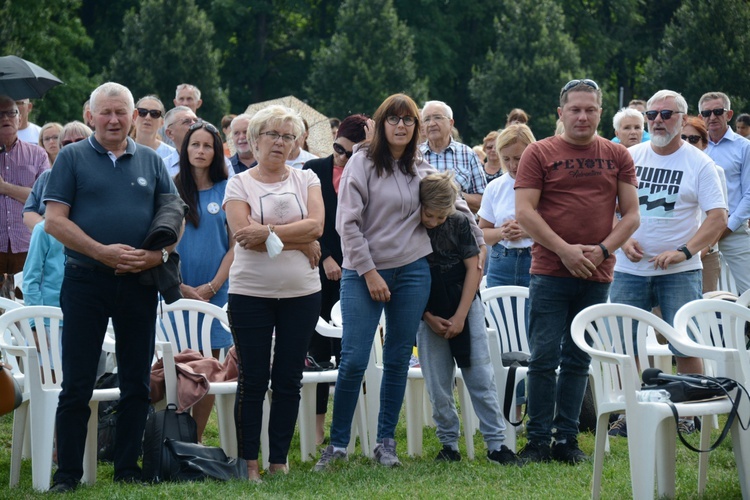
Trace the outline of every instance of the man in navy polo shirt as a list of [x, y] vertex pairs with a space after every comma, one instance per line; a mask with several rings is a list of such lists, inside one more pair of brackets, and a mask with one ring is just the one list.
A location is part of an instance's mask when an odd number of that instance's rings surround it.
[[56, 417], [58, 466], [51, 491], [64, 492], [75, 489], [83, 474], [82, 464], [87, 423], [90, 413], [88, 404], [95, 384], [97, 366], [109, 317], [115, 327], [117, 357], [121, 395], [114, 450], [114, 481], [140, 481], [141, 473], [137, 463], [149, 404], [150, 365], [153, 354], [157, 300], [157, 288], [139, 284], [139, 274], [143, 271], [161, 265], [172, 248], [153, 251], [138, 248], [144, 240], [153, 218], [156, 197], [164, 193], [177, 193], [161, 158], [152, 150], [135, 144], [127, 135], [135, 118], [134, 102], [131, 92], [120, 84], [108, 82], [95, 89], [91, 96], [87, 119], [95, 123], [96, 132], [90, 138], [63, 148], [49, 180], [44, 198], [46, 205], [46, 231], [65, 245], [66, 258], [65, 274], [61, 291], [61, 305], [65, 320], [65, 331], [62, 337], [62, 359], [63, 381]]

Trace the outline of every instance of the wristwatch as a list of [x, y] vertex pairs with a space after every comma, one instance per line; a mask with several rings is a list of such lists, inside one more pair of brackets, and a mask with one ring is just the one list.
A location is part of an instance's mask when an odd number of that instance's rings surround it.
[[687, 260], [691, 259], [693, 255], [692, 254], [687, 247], [687, 245], [683, 245], [679, 247], [678, 246], [677, 250], [683, 252], [685, 255]]
[[598, 244], [603, 254], [603, 259], [606, 260], [610, 257], [610, 253], [606, 247], [601, 243]]
[[162, 257], [162, 262], [165, 263], [168, 261], [169, 254], [165, 247], [161, 249]]

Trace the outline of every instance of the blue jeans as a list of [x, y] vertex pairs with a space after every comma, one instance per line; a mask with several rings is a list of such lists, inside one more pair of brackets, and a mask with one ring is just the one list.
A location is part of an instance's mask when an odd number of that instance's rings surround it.
[[378, 323], [384, 308], [386, 317], [386, 334], [383, 349], [383, 373], [381, 387], [377, 437], [378, 443], [387, 438], [394, 438], [395, 429], [403, 401], [410, 357], [415, 342], [417, 330], [428, 300], [431, 282], [429, 267], [425, 257], [402, 267], [377, 271], [387, 284], [391, 294], [390, 302], [385, 303], [372, 300], [364, 277], [358, 275], [356, 271], [343, 269], [341, 284], [341, 303], [343, 326], [341, 361], [335, 390], [331, 434], [331, 444], [337, 447], [346, 447], [350, 441], [351, 425]]
[[[549, 445], [554, 427], [557, 440], [577, 437], [579, 417], [587, 381], [590, 359], [572, 340], [570, 328], [573, 319], [578, 312], [591, 305], [607, 301], [610, 284], [572, 278], [532, 275], [530, 282], [530, 308], [529, 341], [531, 353], [527, 378], [528, 390], [527, 412], [529, 417], [527, 427], [529, 443]], [[559, 376], [555, 372], [559, 365], [560, 369]]]
[[[683, 272], [651, 276], [639, 276], [621, 272], [615, 272], [610, 294], [611, 303], [618, 303], [627, 304], [650, 312], [656, 306], [660, 306], [662, 319], [668, 324], [673, 325], [676, 312], [688, 302], [702, 298], [702, 270], [692, 270]], [[677, 355], [682, 355], [670, 345], [672, 352]]]
[[521, 286], [528, 287], [530, 278], [529, 272], [531, 263], [531, 255], [530, 248], [515, 249], [509, 249], [499, 243], [492, 246], [489, 258], [488, 257], [489, 267], [487, 274], [487, 287], [502, 286]]
[[[286, 461], [298, 414], [302, 376], [307, 348], [320, 311], [320, 291], [306, 296], [280, 299], [229, 294], [228, 317], [235, 343], [238, 365], [238, 384], [235, 408], [239, 456], [247, 460], [257, 460], [258, 456], [262, 423], [262, 409], [270, 378], [272, 394], [268, 431], [269, 439], [269, 463], [283, 465]], [[271, 363], [271, 347], [273, 343], [274, 349], [273, 363]]]
[[140, 285], [138, 275], [129, 274], [120, 276], [105, 273], [99, 269], [86, 269], [77, 265], [66, 264], [61, 291], [61, 307], [63, 312], [65, 333], [62, 337], [62, 363], [63, 381], [56, 416], [58, 461], [59, 467], [54, 476], [54, 482], [80, 481], [83, 473], [82, 464], [90, 409], [88, 404], [94, 388], [104, 335], [111, 316], [116, 336], [116, 354], [121, 395], [118, 407], [118, 420], [115, 439], [114, 479], [140, 478], [141, 473], [138, 462], [149, 402], [151, 364], [153, 355], [156, 318], [157, 292], [156, 287]]
[[[470, 396], [474, 410], [478, 418], [480, 430], [489, 451], [499, 450], [504, 443], [506, 427], [498, 397], [493, 367], [490, 357], [484, 315], [484, 309], [481, 299], [476, 296], [467, 315], [466, 323], [469, 327], [470, 343], [470, 366], [462, 368], [462, 375]], [[421, 322], [417, 335], [420, 362], [433, 410], [432, 417], [436, 424], [436, 434], [441, 444], [458, 450], [459, 426], [459, 419], [453, 394], [455, 369], [455, 363], [448, 340], [436, 334], [425, 322]]]

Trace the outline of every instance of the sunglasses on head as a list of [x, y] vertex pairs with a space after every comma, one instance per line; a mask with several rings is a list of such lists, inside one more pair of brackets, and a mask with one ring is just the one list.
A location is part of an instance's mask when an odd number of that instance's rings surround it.
[[584, 84], [596, 90], [600, 89], [599, 88], [598, 84], [594, 81], [590, 79], [575, 79], [568, 82], [562, 89], [561, 94], [563, 94], [573, 88], [580, 84]]
[[193, 131], [202, 128], [204, 128], [211, 133], [218, 134], [218, 129], [210, 123], [203, 121], [198, 121], [189, 126], [189, 131]]
[[86, 139], [85, 137], [78, 137], [80, 138], [73, 139], [69, 139], [63, 140], [61, 144], [62, 144], [63, 147], [73, 143], [76, 143]]
[[664, 121], [671, 119], [670, 118], [675, 114], [680, 114], [684, 112], [669, 110], [662, 110], [658, 111], [654, 110], [644, 112], [644, 114], [649, 121], [654, 121], [659, 114]]
[[689, 143], [694, 145], [697, 144], [702, 141], [702, 137], [699, 135], [688, 135], [682, 134], [684, 135], [681, 135], [682, 140], [688, 141]]
[[337, 154], [342, 155], [346, 155], [347, 158], [351, 158], [353, 154], [353, 151], [348, 151], [341, 145], [337, 143], [333, 143], [333, 149]]
[[162, 111], [157, 109], [156, 109], [137, 108], [138, 115], [143, 118], [149, 115], [154, 119], [159, 119], [162, 115]]
[[703, 110], [699, 113], [704, 117], [707, 118], [711, 116], [711, 114], [715, 115], [716, 116], [722, 116], [727, 110], [723, 108], [715, 108], [717, 109], [709, 110]]

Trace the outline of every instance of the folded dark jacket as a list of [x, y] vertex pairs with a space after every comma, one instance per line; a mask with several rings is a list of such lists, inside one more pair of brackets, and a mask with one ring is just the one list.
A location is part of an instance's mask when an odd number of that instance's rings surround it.
[[[437, 265], [430, 268], [432, 281], [429, 300], [426, 308], [430, 313], [445, 319], [451, 318], [455, 313], [460, 303], [466, 271], [464, 262], [460, 262], [443, 273]], [[469, 329], [469, 322], [467, 317], [463, 332], [449, 340], [451, 353], [459, 368], [470, 367], [470, 361], [471, 347]]]
[[[146, 237], [140, 248], [148, 250], [160, 250], [177, 242], [181, 231], [184, 217], [189, 209], [177, 194], [166, 193], [158, 195], [156, 212]], [[144, 285], [156, 286], [166, 303], [170, 304], [183, 297], [180, 291], [181, 277], [179, 263], [179, 256], [175, 250], [170, 254], [167, 262], [143, 272], [138, 281]]]

